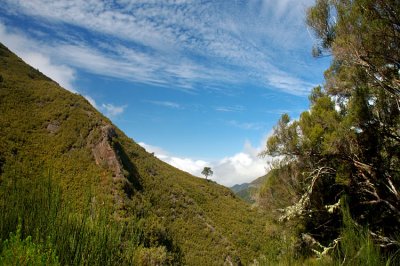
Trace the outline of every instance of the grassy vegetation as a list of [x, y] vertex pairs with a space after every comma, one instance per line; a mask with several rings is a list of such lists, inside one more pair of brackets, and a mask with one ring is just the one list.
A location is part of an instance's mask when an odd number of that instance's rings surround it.
[[[129, 265], [135, 262], [135, 256], [142, 252], [142, 229], [138, 223], [118, 223], [109, 218], [109, 211], [105, 209], [100, 210], [88, 202], [92, 208], [82, 213], [76, 213], [68, 202], [63, 201], [60, 187], [52, 181], [51, 176], [41, 176], [34, 178], [25, 175], [16, 169], [12, 178], [3, 176], [0, 188], [0, 204], [1, 209], [0, 220], [0, 238], [3, 242], [1, 257], [3, 262], [12, 260], [13, 255], [16, 265], [27, 258], [22, 265], [35, 265], [45, 259], [45, 264], [78, 265]], [[88, 192], [87, 201], [91, 198]]]
[[31, 235], [25, 239], [21, 239], [21, 224], [18, 224], [18, 227], [16, 233], [10, 233], [10, 238], [6, 240], [2, 243], [2, 248], [0, 256], [0, 264], [3, 265], [60, 265], [58, 259], [55, 252], [52, 248], [50, 244], [42, 245], [33, 243]]
[[[168, 165], [147, 152], [114, 126], [82, 97], [66, 91], [36, 70], [27, 65], [5, 47], [0, 46], [0, 264], [13, 265], [220, 265], [228, 264], [293, 265], [394, 265], [399, 263], [398, 253], [384, 253], [372, 243], [366, 229], [355, 225], [349, 215], [343, 214], [344, 227], [340, 233], [340, 242], [322, 257], [323, 248], [315, 247], [315, 253], [305, 248], [306, 244], [301, 234], [304, 230], [304, 223], [300, 220], [283, 223], [278, 219], [280, 214], [277, 210], [293, 204], [299, 200], [299, 195], [295, 193], [300, 182], [290, 164], [278, 170], [272, 171], [265, 177], [266, 181], [260, 189], [257, 202], [265, 210], [253, 209], [227, 189], [211, 181], [195, 177]], [[109, 146], [116, 161], [112, 165], [106, 160], [96, 161], [95, 150], [99, 143]], [[111, 133], [105, 137], [104, 127], [112, 128]]]
[[[0, 45], [0, 142], [1, 241], [11, 240], [10, 232], [27, 247], [32, 243], [37, 246], [38, 254], [46, 254], [49, 246], [55, 253], [60, 264], [110, 265], [135, 263], [139, 265], [167, 264], [204, 265], [221, 265], [225, 263], [248, 264], [267, 252], [265, 248], [268, 241], [263, 234], [266, 223], [263, 213], [251, 208], [226, 188], [209, 181], [192, 176], [162, 162], [147, 152], [114, 126], [82, 97], [66, 91], [36, 70], [27, 65], [5, 47]], [[105, 159], [96, 162], [94, 150], [103, 145], [109, 145], [114, 160], [112, 165]], [[110, 134], [105, 137], [104, 127], [111, 128]], [[19, 219], [21, 223], [20, 237], [17, 228]], [[5, 252], [9, 246], [3, 245]]]
[[250, 183], [246, 183], [239, 185], [232, 186], [231, 189], [235, 194], [237, 196], [242, 199], [246, 202], [251, 204], [255, 203], [257, 197], [256, 197], [260, 188], [268, 177], [268, 175], [264, 175], [256, 179]]
[[278, 169], [273, 170], [266, 176], [268, 177], [262, 187], [260, 188], [257, 201], [263, 209], [267, 211], [268, 215], [268, 226], [265, 232], [265, 237], [269, 240], [266, 249], [268, 250], [261, 262], [262, 265], [352, 265], [368, 265], [372, 266], [385, 265], [398, 265], [400, 262], [400, 254], [395, 245], [391, 250], [379, 248], [378, 243], [374, 242], [367, 228], [356, 223], [351, 216], [347, 204], [346, 196], [341, 199], [341, 211], [338, 217], [344, 222], [336, 242], [328, 246], [323, 246], [316, 242], [309, 234], [305, 234], [305, 229], [304, 221], [302, 218], [283, 221], [279, 219], [282, 215], [281, 211], [284, 207], [289, 206], [298, 201], [298, 197], [293, 193], [291, 193], [296, 185], [290, 165]]
[[[134, 265], [175, 264], [180, 262], [180, 254], [168, 252], [174, 247], [165, 246], [169, 240], [167, 234], [156, 219], [132, 217], [123, 223], [116, 221], [110, 217], [110, 209], [98, 209], [90, 202], [86, 203], [91, 207], [87, 211], [77, 214], [67, 202], [63, 201], [60, 188], [48, 177], [39, 177], [32, 179], [14, 172], [15, 176], [11, 179], [2, 179], [3, 183], [0, 190], [1, 216], [0, 226], [1, 232], [0, 239], [4, 241], [2, 249], [2, 260], [11, 260], [11, 254], [18, 254], [22, 259], [32, 253], [41, 259], [51, 259], [56, 263], [63, 265]], [[17, 232], [9, 234], [11, 239], [7, 240], [9, 232]], [[91, 198], [89, 192], [87, 198], [89, 202]], [[150, 260], [151, 264], [145, 263]]]
[[[304, 234], [306, 225], [302, 219], [296, 219], [283, 223], [279, 218], [281, 214], [278, 210], [294, 204], [300, 200], [299, 187], [304, 186], [303, 172], [296, 172], [291, 163], [269, 173], [258, 194], [257, 202], [264, 210], [254, 209], [238, 198], [228, 189], [208, 180], [192, 176], [166, 164], [147, 152], [114, 126], [82, 97], [66, 91], [38, 71], [27, 65], [5, 47], [0, 46], [0, 264], [9, 265], [220, 265], [228, 264], [289, 265], [396, 265], [400, 263], [398, 252], [383, 251], [373, 244], [367, 229], [356, 224], [345, 210], [336, 216], [344, 224], [340, 228], [338, 240], [334, 246], [323, 246], [313, 243], [311, 238]], [[95, 152], [102, 144], [109, 153]], [[105, 132], [103, 128], [110, 128], [109, 133]]]
[[205, 265], [221, 265], [227, 260], [241, 262], [247, 264], [266, 252], [264, 248], [267, 242], [262, 233], [266, 226], [265, 214], [251, 208], [240, 199], [236, 198], [230, 190], [211, 181], [184, 173], [162, 162], [139, 147], [130, 143], [129, 139], [120, 137], [120, 141], [126, 149], [127, 154], [136, 154], [133, 160], [141, 177], [141, 184], [143, 188], [143, 194], [150, 199], [151, 204], [157, 215], [163, 219], [177, 243], [181, 247], [187, 261], [193, 262]]

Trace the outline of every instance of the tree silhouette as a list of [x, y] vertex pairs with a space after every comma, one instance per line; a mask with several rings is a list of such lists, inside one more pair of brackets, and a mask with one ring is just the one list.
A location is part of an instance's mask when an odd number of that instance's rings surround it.
[[207, 180], [208, 176], [212, 176], [213, 174], [213, 172], [210, 167], [204, 167], [203, 171], [200, 173], [203, 174], [206, 178]]

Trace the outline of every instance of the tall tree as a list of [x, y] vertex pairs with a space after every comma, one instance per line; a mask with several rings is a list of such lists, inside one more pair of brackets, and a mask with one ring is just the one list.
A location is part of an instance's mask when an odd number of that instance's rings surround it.
[[[400, 64], [399, 46], [400, 42], [400, 1], [385, 0], [317, 0], [314, 6], [307, 11], [307, 22], [314, 31], [319, 41], [314, 50], [314, 55], [331, 54], [333, 59], [330, 67], [325, 73], [326, 82], [324, 86], [315, 88], [310, 95], [310, 110], [302, 113], [299, 119], [292, 121], [288, 115], [283, 115], [274, 129], [274, 133], [268, 140], [264, 155], [283, 156], [283, 164], [289, 166], [297, 181], [295, 186], [298, 199], [296, 203], [285, 208], [280, 220], [291, 219], [299, 219], [304, 225], [303, 234], [325, 246], [331, 246], [339, 240], [342, 226], [340, 209], [345, 201], [350, 214], [357, 224], [368, 227], [370, 234], [377, 243], [386, 248], [399, 247], [400, 243], [396, 239], [396, 232], [400, 232], [400, 109], [399, 104], [400, 90], [399, 86]], [[281, 179], [288, 178], [284, 170]]]
[[315, 5], [307, 11], [307, 23], [313, 30], [319, 41], [313, 50], [313, 54], [317, 56], [330, 52], [334, 57], [334, 61], [327, 74], [327, 89], [344, 91], [348, 93], [352, 88], [350, 80], [361, 79], [371, 87], [379, 87], [398, 97], [400, 92], [400, 1], [393, 0], [317, 0]]

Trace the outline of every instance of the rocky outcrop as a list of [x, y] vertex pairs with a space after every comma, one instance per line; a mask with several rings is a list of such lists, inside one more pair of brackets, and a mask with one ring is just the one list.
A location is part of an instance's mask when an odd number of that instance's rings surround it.
[[[114, 202], [117, 216], [120, 217], [121, 215], [121, 210], [125, 209], [125, 205], [127, 201], [133, 192], [133, 187], [131, 183], [128, 179], [124, 174], [125, 170], [117, 151], [113, 145], [113, 138], [117, 137], [114, 127], [109, 124], [106, 124], [100, 127], [100, 136], [95, 139], [92, 135], [92, 144], [90, 145], [92, 149], [92, 153], [94, 157], [96, 164], [106, 169], [111, 172], [112, 176], [112, 183], [113, 181], [112, 191], [114, 198]], [[95, 128], [91, 134], [98, 134], [99, 128]]]
[[60, 128], [60, 122], [56, 120], [49, 122], [46, 128], [49, 133], [54, 134], [58, 132]]
[[101, 134], [100, 138], [97, 143], [93, 145], [92, 152], [94, 157], [97, 165], [106, 167], [111, 170], [113, 174], [113, 178], [123, 178], [122, 170], [122, 166], [116, 153], [113, 148], [110, 144], [113, 137], [116, 137], [116, 133], [114, 129], [111, 125], [105, 125], [101, 127]]

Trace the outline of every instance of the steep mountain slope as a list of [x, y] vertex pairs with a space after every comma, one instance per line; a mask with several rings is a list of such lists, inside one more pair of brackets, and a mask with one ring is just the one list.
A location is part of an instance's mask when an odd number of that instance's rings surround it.
[[[68, 205], [71, 212], [78, 213], [90, 213], [91, 217], [97, 217], [96, 213], [107, 212], [107, 219], [124, 225], [135, 224], [142, 229], [138, 246], [149, 247], [164, 246], [171, 258], [166, 262], [176, 264], [199, 265], [248, 264], [266, 252], [264, 249], [266, 240], [261, 236], [265, 226], [264, 216], [257, 210], [251, 209], [227, 188], [181, 171], [157, 159], [129, 138], [89, 104], [82, 96], [71, 93], [63, 89], [56, 83], [26, 64], [4, 46], [0, 45], [0, 207], [5, 219], [9, 206], [5, 205], [8, 188], [6, 184], [11, 184], [16, 177], [26, 180], [39, 180], [39, 176], [46, 176], [61, 189], [61, 201]], [[5, 222], [1, 226], [2, 236], [7, 235]], [[125, 254], [124, 244], [119, 246], [121, 254]], [[26, 190], [27, 195], [34, 190]]]
[[235, 194], [237, 196], [245, 201], [249, 203], [253, 203], [255, 202], [256, 194], [257, 193], [259, 189], [266, 180], [268, 178], [268, 174], [265, 175], [260, 177], [256, 179], [249, 183], [237, 184], [230, 188]]

